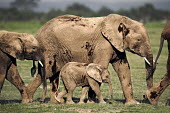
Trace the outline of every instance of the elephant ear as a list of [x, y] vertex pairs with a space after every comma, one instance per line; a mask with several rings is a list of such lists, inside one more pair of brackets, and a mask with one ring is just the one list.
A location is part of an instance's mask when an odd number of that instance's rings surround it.
[[124, 52], [124, 48], [123, 39], [126, 38], [122, 35], [124, 34], [128, 34], [123, 32], [125, 32], [126, 31], [127, 33], [126, 29], [125, 31], [126, 27], [123, 23], [123, 21], [125, 17], [115, 14], [110, 14], [112, 15], [108, 15], [104, 20], [102, 23], [102, 27], [101, 31], [104, 36], [115, 48], [121, 52]]
[[92, 63], [88, 65], [86, 69], [87, 75], [97, 81], [101, 83], [102, 83], [102, 79], [101, 76], [102, 70], [100, 66], [96, 64]]
[[22, 52], [21, 40], [18, 38], [20, 36], [19, 33], [7, 32], [5, 33], [0, 33], [0, 50], [9, 55], [15, 58], [19, 58], [20, 60], [20, 55]]

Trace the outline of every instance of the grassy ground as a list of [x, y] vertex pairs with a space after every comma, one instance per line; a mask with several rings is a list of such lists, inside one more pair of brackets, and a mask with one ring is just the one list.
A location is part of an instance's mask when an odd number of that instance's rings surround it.
[[[111, 103], [106, 105], [100, 104], [85, 104], [81, 105], [77, 104], [71, 105], [57, 105], [49, 102], [49, 91], [46, 99], [47, 103], [40, 104], [38, 100], [41, 96], [42, 92], [42, 87], [38, 88], [34, 96], [34, 102], [26, 104], [21, 104], [21, 98], [19, 93], [17, 89], [6, 80], [0, 96], [0, 113], [13, 113], [17, 112], [18, 113], [22, 112], [26, 113], [39, 112], [44, 113], [63, 112], [61, 113], [67, 112], [74, 113], [81, 112], [79, 113], [88, 112], [86, 113], [93, 112], [104, 113], [117, 112], [139, 112], [143, 113], [145, 112], [150, 113], [154, 112], [161, 113], [161, 112], [168, 113], [170, 110], [170, 106], [164, 106], [168, 98], [170, 99], [170, 87], [168, 87], [162, 95], [157, 106], [155, 106], [145, 103], [142, 96], [145, 93], [146, 89], [145, 75], [144, 62], [143, 58], [140, 57], [131, 53], [127, 52], [128, 59], [131, 67], [131, 73], [133, 85], [133, 90], [135, 99], [142, 103], [138, 105], [134, 105], [126, 106], [124, 104], [124, 98], [118, 78], [111, 66], [109, 66], [109, 70], [112, 75], [112, 81], [114, 93], [114, 100], [109, 100], [108, 84], [103, 84], [101, 88], [102, 93], [104, 98]], [[34, 21], [28, 22], [7, 22], [9, 23], [0, 22], [0, 29], [14, 31], [19, 32], [23, 32], [35, 34], [42, 24]], [[161, 32], [164, 26], [164, 24], [160, 22], [153, 22], [145, 25], [148, 31], [150, 37], [153, 53], [155, 59], [159, 46], [159, 41]], [[154, 83], [158, 82], [162, 78], [166, 71], [166, 63], [168, 54], [167, 47], [166, 41], [158, 64], [157, 69], [154, 76]], [[20, 73], [26, 85], [32, 81], [33, 79], [30, 74], [31, 62], [29, 61], [18, 61], [18, 65]], [[81, 88], [77, 88], [74, 93], [74, 102], [79, 100]]]

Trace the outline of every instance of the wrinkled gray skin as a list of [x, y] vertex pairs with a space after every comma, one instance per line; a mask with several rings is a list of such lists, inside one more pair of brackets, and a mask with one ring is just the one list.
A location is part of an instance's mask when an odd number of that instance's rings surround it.
[[159, 82], [153, 85], [153, 87], [152, 87], [146, 91], [146, 95], [148, 100], [149, 100], [151, 104], [157, 104], [159, 99], [159, 98], [164, 91], [170, 84], [170, 21], [169, 21], [164, 28], [162, 32], [160, 42], [160, 46], [157, 56], [155, 60], [153, 71], [153, 73], [152, 73], [153, 75], [156, 68], [156, 65], [162, 50], [164, 42], [164, 40], [167, 40], [168, 46], [168, 53], [169, 51], [168, 55], [167, 66], [166, 65], [167, 70], [166, 74], [163, 77]]
[[[133, 97], [132, 87], [129, 64], [126, 55], [125, 50], [129, 51], [147, 59], [150, 64], [146, 63], [146, 70], [147, 86], [149, 89], [152, 85], [152, 76], [149, 75], [153, 66], [153, 57], [147, 32], [143, 24], [133, 20], [127, 17], [115, 14], [110, 14], [110, 15], [103, 17], [82, 18], [82, 17], [72, 15], [68, 15], [60, 16], [51, 20], [41, 27], [37, 34], [36, 33], [36, 38], [39, 42], [41, 47], [46, 50], [39, 56], [43, 56], [42, 61], [44, 66], [43, 73], [46, 77], [50, 79], [51, 85], [51, 96], [50, 100], [55, 102], [54, 96], [56, 91], [58, 91], [59, 78], [58, 78], [61, 68], [68, 62], [74, 61], [78, 62], [91, 63], [95, 63], [107, 68], [110, 62], [111, 63], [119, 78], [126, 101], [126, 104], [134, 104], [138, 103]], [[28, 96], [32, 99], [34, 93], [41, 83], [41, 78], [39, 73], [31, 84], [29, 84], [28, 88], [31, 95]], [[95, 96], [91, 89], [89, 91], [89, 101], [93, 100]]]
[[29, 98], [27, 93], [27, 89], [25, 85], [18, 72], [16, 59], [23, 60], [25, 59], [30, 60], [38, 60], [40, 59], [37, 54], [39, 53], [39, 46], [38, 42], [34, 37], [33, 35], [24, 33], [20, 33], [5, 31], [0, 31], [0, 93], [3, 86], [5, 78], [6, 79], [16, 87], [19, 91], [21, 95], [22, 99], [22, 103], [27, 103], [29, 102]]
[[72, 99], [74, 89], [79, 86], [82, 86], [82, 93], [79, 104], [80, 103], [84, 103], [85, 98], [87, 93], [89, 89], [90, 86], [97, 96], [99, 100], [99, 103], [106, 103], [103, 99], [100, 89], [100, 86], [102, 82], [107, 83], [109, 84], [111, 97], [112, 97], [113, 93], [112, 85], [111, 83], [110, 74], [108, 70], [103, 68], [100, 65], [92, 63], [88, 64], [84, 63], [72, 62], [68, 62], [70, 63], [65, 64], [61, 70], [60, 72], [60, 76], [63, 82], [65, 89], [65, 90], [61, 92], [57, 95], [56, 100], [60, 103], [62, 103], [64, 94], [67, 94], [67, 99], [66, 103], [68, 104], [72, 104], [74, 103]]

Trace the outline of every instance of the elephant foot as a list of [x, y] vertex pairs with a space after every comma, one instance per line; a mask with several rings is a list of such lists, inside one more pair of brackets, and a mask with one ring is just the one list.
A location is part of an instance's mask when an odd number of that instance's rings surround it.
[[94, 103], [96, 102], [92, 101], [88, 100], [87, 103]]
[[31, 88], [27, 87], [27, 91], [28, 99], [30, 103], [33, 102], [33, 93], [31, 93], [31, 90], [28, 90]]
[[77, 104], [85, 104], [85, 102], [81, 101]]
[[29, 97], [27, 93], [27, 89], [24, 85], [24, 89], [23, 87], [22, 90], [20, 92], [22, 99], [21, 103], [29, 103], [30, 101], [29, 102]]
[[72, 101], [66, 101], [66, 104], [76, 104]]
[[147, 98], [151, 104], [156, 105], [158, 101], [159, 97], [156, 93], [156, 92], [148, 90], [146, 92], [146, 97], [144, 98]]
[[106, 102], [104, 101], [100, 102], [98, 103], [100, 104], [106, 104]]
[[141, 104], [139, 102], [134, 99], [128, 101], [126, 101], [125, 105], [130, 105], [137, 104]]
[[64, 103], [64, 99], [57, 98], [58, 92], [52, 92], [51, 90], [50, 95], [50, 102], [53, 103], [57, 104]]
[[50, 101], [51, 103], [60, 104], [62, 102], [57, 100], [53, 97], [50, 97]]
[[55, 98], [57, 102], [57, 103], [62, 104], [66, 103], [64, 102], [66, 101], [62, 98], [58, 98], [56, 95]]
[[20, 103], [26, 104], [24, 103], [29, 103], [30, 102], [29, 99], [22, 99], [22, 102]]

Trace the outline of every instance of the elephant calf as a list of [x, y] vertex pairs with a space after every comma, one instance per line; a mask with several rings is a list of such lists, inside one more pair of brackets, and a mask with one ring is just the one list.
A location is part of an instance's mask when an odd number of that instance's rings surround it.
[[37, 40], [35, 39], [33, 35], [24, 33], [20, 33], [5, 31], [0, 31], [0, 93], [5, 79], [5, 78], [15, 86], [19, 91], [22, 97], [22, 103], [26, 103], [29, 102], [29, 98], [27, 93], [27, 89], [25, 85], [18, 72], [17, 66], [16, 59], [23, 60], [25, 59], [30, 60], [40, 60], [38, 54], [39, 56], [39, 44]]
[[73, 92], [76, 87], [78, 86], [82, 86], [82, 92], [80, 100], [79, 104], [80, 103], [84, 103], [84, 100], [86, 96], [86, 94], [89, 89], [90, 86], [96, 94], [98, 98], [100, 103], [106, 103], [103, 99], [100, 89], [101, 82], [108, 83], [110, 88], [110, 91], [111, 97], [113, 93], [112, 86], [110, 78], [110, 75], [108, 70], [97, 64], [91, 63], [89, 65], [85, 63], [72, 62], [68, 62], [70, 63], [65, 64], [61, 70], [60, 75], [62, 79], [65, 89], [65, 90], [61, 92], [56, 96], [56, 100], [60, 103], [64, 102], [63, 101], [63, 97], [66, 93], [67, 95], [67, 99], [66, 103], [68, 104], [72, 104], [74, 103], [72, 99]]

